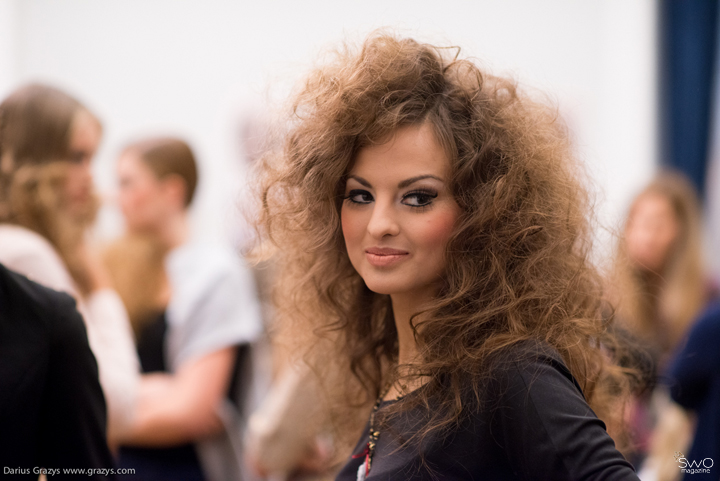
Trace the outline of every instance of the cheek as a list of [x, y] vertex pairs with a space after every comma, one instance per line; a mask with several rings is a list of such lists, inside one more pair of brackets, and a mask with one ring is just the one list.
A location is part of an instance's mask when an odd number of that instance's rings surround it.
[[67, 171], [66, 186], [67, 191], [72, 195], [76, 195], [82, 192], [88, 188], [91, 181], [91, 177], [88, 168], [82, 165], [72, 164]]
[[141, 216], [143, 212], [147, 207], [150, 202], [150, 197], [149, 192], [141, 187], [130, 187], [120, 193], [120, 202], [122, 210], [126, 217], [134, 217]]
[[421, 247], [429, 253], [436, 257], [440, 258], [444, 256], [445, 248], [456, 224], [458, 215], [455, 209], [448, 209], [437, 212], [421, 222], [412, 231], [414, 232], [413, 239], [416, 246]]
[[679, 230], [673, 223], [669, 223], [662, 226], [658, 235], [659, 240], [658, 244], [659, 244], [658, 250], [663, 251], [660, 253], [663, 257], [667, 255], [674, 245], [676, 241], [679, 234]]
[[354, 209], [343, 206], [341, 210], [341, 224], [343, 235], [347, 249], [352, 259], [354, 249], [362, 240], [366, 226], [362, 217], [361, 213]]

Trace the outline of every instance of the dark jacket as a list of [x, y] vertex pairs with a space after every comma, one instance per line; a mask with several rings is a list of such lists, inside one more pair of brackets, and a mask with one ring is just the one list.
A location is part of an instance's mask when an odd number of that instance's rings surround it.
[[89, 346], [84, 323], [75, 306], [75, 302], [69, 295], [51, 290], [9, 270], [0, 264], [0, 467], [2, 474], [37, 479], [39, 469], [60, 469], [47, 479], [113, 479], [113, 476], [63, 473], [63, 469], [109, 469], [114, 466], [106, 442], [106, 405], [98, 378], [97, 364]]
[[709, 473], [699, 472], [685, 474], [685, 478], [699, 481], [703, 479], [717, 480], [720, 472], [720, 417], [720, 303], [715, 303], [706, 310], [691, 329], [686, 343], [672, 362], [668, 373], [671, 395], [674, 401], [687, 409], [695, 411], [697, 418], [697, 426], [694, 440], [689, 453], [685, 453], [685, 463], [689, 469], [697, 468], [701, 469], [714, 464]]

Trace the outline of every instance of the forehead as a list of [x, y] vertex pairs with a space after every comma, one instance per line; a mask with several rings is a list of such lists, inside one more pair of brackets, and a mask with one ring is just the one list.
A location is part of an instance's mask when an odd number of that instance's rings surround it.
[[96, 119], [87, 111], [83, 109], [80, 109], [74, 114], [71, 126], [71, 142], [94, 142], [98, 141], [101, 134], [101, 128]]
[[445, 151], [438, 141], [429, 124], [401, 127], [385, 143], [363, 147], [358, 153], [349, 174], [359, 175], [369, 180], [373, 178], [378, 180], [404, 178], [428, 174], [447, 179], [450, 171], [450, 162]]
[[132, 150], [128, 150], [121, 154], [117, 163], [117, 167], [120, 174], [142, 176], [147, 176], [154, 177], [152, 170], [142, 160], [138, 154]]
[[651, 216], [674, 217], [674, 210], [670, 200], [665, 196], [659, 193], [653, 192], [648, 192], [643, 195], [637, 200], [632, 213], [635, 216]]

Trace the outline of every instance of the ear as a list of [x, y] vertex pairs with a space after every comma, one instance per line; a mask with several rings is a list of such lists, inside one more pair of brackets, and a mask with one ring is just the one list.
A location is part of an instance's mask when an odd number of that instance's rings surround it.
[[186, 181], [176, 174], [170, 174], [162, 179], [163, 188], [166, 198], [172, 205], [180, 210], [185, 210], [186, 208], [185, 202], [187, 189]]

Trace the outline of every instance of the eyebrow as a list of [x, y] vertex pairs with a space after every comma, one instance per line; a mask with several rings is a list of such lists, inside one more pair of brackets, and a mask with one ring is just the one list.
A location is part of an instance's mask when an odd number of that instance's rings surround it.
[[432, 175], [421, 175], [419, 176], [413, 177], [405, 180], [399, 183], [398, 186], [399, 188], [403, 188], [408, 186], [418, 181], [429, 178], [435, 179], [441, 182], [443, 182], [444, 181], [440, 178], [436, 176]]
[[[404, 188], [409, 186], [416, 182], [429, 178], [437, 180], [441, 182], [444, 180], [434, 175], [427, 174], [429, 175], [422, 175], [413, 177], [402, 181], [398, 184], [398, 188]], [[347, 179], [353, 179], [362, 185], [370, 189], [373, 186], [367, 180], [359, 176], [355, 175], [350, 175]]]

